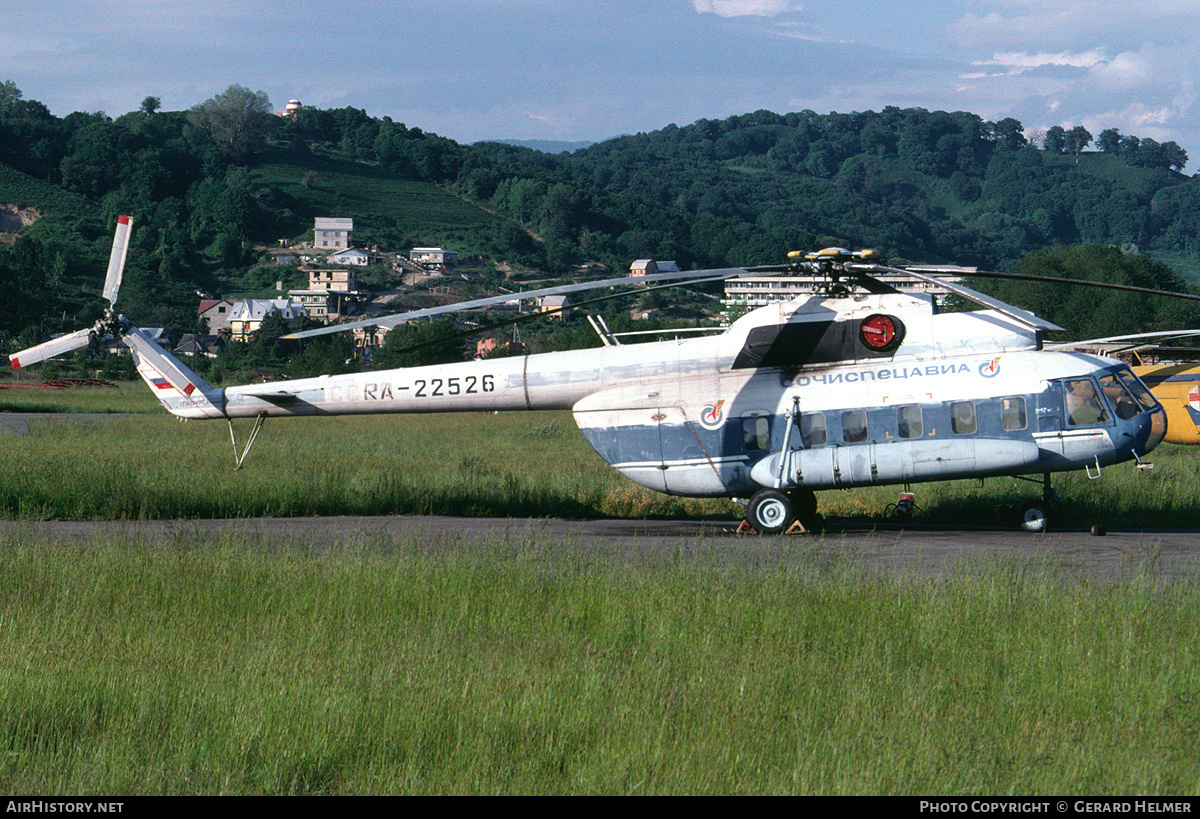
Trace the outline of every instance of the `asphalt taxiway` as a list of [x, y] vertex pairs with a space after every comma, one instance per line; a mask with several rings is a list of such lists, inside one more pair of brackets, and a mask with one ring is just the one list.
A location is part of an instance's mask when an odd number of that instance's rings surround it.
[[272, 550], [303, 548], [322, 550], [362, 544], [414, 546], [426, 553], [483, 548], [511, 549], [514, 555], [551, 557], [566, 554], [609, 562], [727, 564], [761, 567], [835, 565], [875, 573], [941, 578], [985, 561], [1003, 561], [1024, 569], [1044, 570], [1082, 579], [1109, 581], [1149, 575], [1162, 582], [1200, 578], [1200, 530], [1112, 531], [1099, 537], [1084, 529], [1032, 534], [1006, 528], [905, 525], [869, 526], [854, 522], [829, 521], [823, 533], [767, 536], [737, 533], [736, 521], [674, 521], [472, 518], [433, 516], [397, 517], [379, 516], [166, 521], [0, 521], [0, 537], [89, 543], [118, 541], [129, 545], [179, 542], [228, 543]]

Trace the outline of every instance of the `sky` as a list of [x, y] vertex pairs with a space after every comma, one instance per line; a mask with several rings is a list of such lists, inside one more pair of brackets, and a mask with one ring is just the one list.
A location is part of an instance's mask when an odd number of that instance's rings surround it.
[[267, 93], [277, 112], [292, 98], [319, 108], [354, 107], [466, 143], [489, 139], [591, 141], [765, 109], [779, 113], [809, 109], [819, 113], [877, 110], [890, 106], [972, 112], [992, 121], [1015, 116], [1034, 139], [1051, 126], [1084, 126], [1096, 137], [1104, 129], [1181, 144], [1189, 154], [1189, 174], [1200, 168], [1200, 119], [1196, 83], [1200, 73], [1200, 3], [1195, 0], [932, 0], [926, 3], [883, 0], [349, 0], [204, 0], [195, 4], [151, 0], [4, 0], [5, 24], [0, 30], [0, 81], [12, 80], [26, 99], [41, 101], [55, 114], [102, 111], [113, 117], [138, 109], [146, 96], [158, 97], [164, 111], [190, 108], [236, 84]]

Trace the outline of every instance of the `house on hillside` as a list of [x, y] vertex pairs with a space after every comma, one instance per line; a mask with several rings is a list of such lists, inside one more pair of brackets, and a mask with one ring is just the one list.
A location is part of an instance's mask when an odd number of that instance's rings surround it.
[[365, 251], [355, 248], [349, 248], [331, 254], [327, 257], [327, 261], [332, 264], [352, 266], [365, 266], [369, 264], [369, 255]]
[[348, 249], [350, 242], [350, 236], [353, 230], [353, 218], [338, 218], [316, 217], [314, 227], [314, 249], [334, 251]]
[[631, 277], [638, 277], [660, 273], [673, 272], [678, 272], [679, 268], [675, 261], [658, 261], [651, 259], [638, 259], [631, 266]]
[[229, 329], [230, 317], [236, 303], [225, 299], [202, 299], [198, 308], [198, 318], [206, 323], [209, 334], [217, 335], [220, 331]]
[[317, 269], [308, 271], [309, 280], [307, 289], [288, 291], [288, 298], [302, 306], [311, 318], [324, 322], [344, 315], [351, 305], [360, 302], [361, 295], [357, 289], [357, 275], [352, 269]]
[[284, 321], [290, 321], [307, 314], [303, 307], [289, 299], [245, 299], [237, 305], [231, 315], [230, 326], [232, 338], [246, 342], [251, 335], [259, 329], [266, 315], [277, 310]]
[[183, 335], [180, 344], [176, 346], [173, 352], [177, 355], [202, 355], [208, 358], [216, 358], [224, 349], [224, 341], [217, 335], [208, 335], [187, 333]]
[[542, 298], [540, 305], [540, 312], [547, 313], [551, 313], [550, 318], [565, 318], [569, 310], [569, 300], [567, 296], [563, 295], [552, 295]]
[[425, 247], [411, 248], [409, 259], [412, 262], [428, 269], [443, 267], [450, 268], [457, 266], [459, 259], [459, 253], [454, 250], [443, 248]]

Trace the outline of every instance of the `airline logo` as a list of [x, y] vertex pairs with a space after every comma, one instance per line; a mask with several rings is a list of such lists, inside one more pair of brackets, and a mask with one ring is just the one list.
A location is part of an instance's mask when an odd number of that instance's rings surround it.
[[980, 375], [986, 378], [991, 378], [996, 376], [999, 372], [999, 367], [1000, 357], [996, 355], [996, 357], [980, 365], [979, 370]]
[[716, 401], [714, 405], [705, 406], [702, 411], [700, 418], [701, 425], [708, 429], [715, 429], [721, 426], [724, 419], [724, 399]]

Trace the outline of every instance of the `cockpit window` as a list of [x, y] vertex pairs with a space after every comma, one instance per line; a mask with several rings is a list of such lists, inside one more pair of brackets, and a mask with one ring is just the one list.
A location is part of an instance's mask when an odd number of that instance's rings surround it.
[[1135, 397], [1138, 402], [1144, 407], [1148, 409], [1155, 407], [1158, 403], [1151, 392], [1146, 387], [1141, 380], [1134, 375], [1131, 371], [1124, 369], [1117, 372], [1119, 378]]
[[1122, 420], [1129, 420], [1141, 412], [1142, 408], [1129, 391], [1117, 378], [1116, 374], [1109, 374], [1099, 379], [1100, 386], [1104, 395], [1116, 416]]
[[1091, 425], [1108, 422], [1108, 414], [1096, 390], [1094, 383], [1089, 379], [1074, 379], [1065, 382], [1066, 398], [1066, 407], [1069, 425]]

